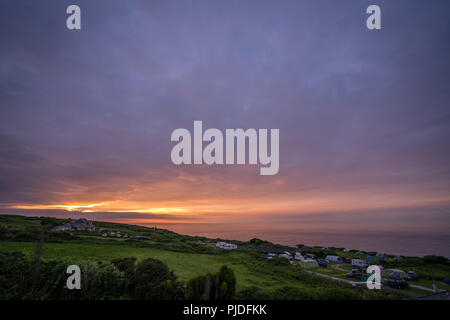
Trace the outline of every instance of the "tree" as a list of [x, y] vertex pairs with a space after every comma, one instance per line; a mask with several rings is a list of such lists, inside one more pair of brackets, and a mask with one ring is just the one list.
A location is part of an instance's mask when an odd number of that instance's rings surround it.
[[134, 257], [128, 257], [126, 258], [121, 258], [112, 260], [112, 264], [121, 272], [123, 273], [124, 277], [124, 281], [125, 289], [129, 292], [133, 291], [133, 289], [131, 285], [135, 276], [135, 266], [136, 258]]
[[179, 289], [177, 278], [172, 271], [170, 271], [165, 263], [157, 259], [147, 258], [142, 261], [137, 265], [134, 280], [134, 298], [141, 300], [170, 300], [175, 298]]
[[89, 265], [89, 270], [87, 274], [88, 284], [89, 285], [84, 287], [85, 293], [85, 298], [92, 300], [116, 299], [124, 295], [123, 285], [124, 281], [123, 275], [114, 265], [110, 264], [98, 264], [93, 266]]
[[185, 294], [185, 299], [190, 300], [203, 300], [206, 298], [205, 293], [205, 285], [207, 281], [205, 275], [201, 275], [189, 280], [186, 285]]
[[234, 297], [236, 289], [236, 279], [233, 271], [225, 265], [222, 265], [219, 272], [217, 275], [219, 284], [220, 285], [219, 296], [215, 296], [217, 300], [230, 300]]
[[31, 263], [22, 252], [4, 252], [0, 251], [0, 300], [13, 299], [21, 299], [25, 294], [30, 281], [30, 277]]
[[236, 279], [233, 271], [224, 264], [217, 273], [213, 274], [200, 275], [188, 281], [186, 285], [185, 296], [186, 300], [230, 300], [234, 298], [236, 289]]

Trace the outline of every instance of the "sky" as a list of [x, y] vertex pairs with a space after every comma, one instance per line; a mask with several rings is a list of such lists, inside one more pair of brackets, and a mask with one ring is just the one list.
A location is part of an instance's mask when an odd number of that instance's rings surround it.
[[[85, 216], [97, 220], [144, 224], [163, 223], [224, 223], [257, 224], [269, 229], [275, 225], [334, 230], [392, 230], [450, 232], [450, 26], [448, 1], [268, 1], [264, 0], [128, 1], [50, 1], [1, 0], [0, 5], [0, 213], [65, 217]], [[280, 130], [280, 170], [275, 176], [260, 176], [259, 165], [174, 165], [171, 161], [171, 132], [179, 127], [193, 131], [194, 120], [203, 120], [203, 128], [276, 128]], [[81, 7], [82, 29], [70, 31], [66, 27], [66, 9], [72, 3]], [[372, 3], [381, 7], [381, 30], [367, 30], [365, 10]]]

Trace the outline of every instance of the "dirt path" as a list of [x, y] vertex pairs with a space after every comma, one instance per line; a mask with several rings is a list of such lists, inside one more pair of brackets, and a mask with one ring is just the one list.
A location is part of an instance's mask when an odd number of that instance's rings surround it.
[[333, 265], [331, 265], [331, 267], [337, 270], [341, 271], [346, 272], [348, 273], [349, 271], [345, 269], [342, 269], [341, 266], [343, 265], [335, 264]]
[[[410, 288], [411, 287], [434, 293], [434, 291], [433, 289], [421, 286], [420, 285], [410, 284]], [[331, 265], [331, 267], [337, 270], [345, 272], [348, 272], [348, 270], [342, 268], [342, 265], [338, 264], [333, 264], [335, 265]]]
[[[366, 283], [364, 282], [359, 282], [340, 278], [332, 276], [325, 274], [323, 274], [304, 269], [305, 272], [324, 278], [329, 279], [340, 282], [349, 284], [354, 286], [357, 285], [366, 285]], [[382, 289], [384, 289], [403, 294], [407, 296], [414, 297], [420, 296], [419, 294], [415, 294], [415, 293], [404, 290], [397, 289], [389, 287], [390, 286], [381, 285]], [[348, 271], [343, 269], [342, 269], [337, 265], [333, 265], [334, 268], [341, 271]]]

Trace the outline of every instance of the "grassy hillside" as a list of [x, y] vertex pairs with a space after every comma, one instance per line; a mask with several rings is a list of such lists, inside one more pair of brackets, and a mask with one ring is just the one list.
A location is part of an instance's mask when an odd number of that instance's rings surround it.
[[[387, 292], [377, 292], [322, 278], [307, 273], [297, 267], [291, 266], [285, 258], [267, 260], [261, 256], [261, 246], [276, 250], [283, 250], [313, 252], [320, 254], [332, 254], [337, 248], [324, 252], [318, 248], [294, 249], [258, 240], [245, 242], [232, 241], [239, 245], [239, 249], [229, 251], [215, 248], [216, 239], [181, 235], [167, 230], [115, 223], [95, 222], [96, 229], [104, 228], [110, 231], [119, 231], [123, 234], [145, 236], [149, 240], [140, 240], [102, 237], [100, 232], [76, 231], [46, 231], [42, 251], [42, 260], [47, 261], [53, 259], [64, 259], [68, 264], [86, 265], [88, 261], [92, 263], [109, 263], [115, 258], [135, 257], [139, 261], [148, 258], [154, 258], [163, 261], [173, 271], [179, 280], [186, 281], [209, 272], [216, 272], [223, 265], [231, 267], [236, 276], [238, 293], [258, 290], [272, 298], [295, 298], [300, 296], [290, 292], [291, 288], [304, 290], [307, 294], [300, 297], [322, 298], [327, 299], [334, 298], [369, 299], [378, 298], [389, 299], [403, 297], [397, 293]], [[0, 215], [0, 250], [11, 252], [16, 251], [22, 252], [31, 259], [34, 254], [42, 222], [50, 226], [61, 225], [68, 221], [62, 219]], [[352, 256], [352, 252], [345, 255]]]

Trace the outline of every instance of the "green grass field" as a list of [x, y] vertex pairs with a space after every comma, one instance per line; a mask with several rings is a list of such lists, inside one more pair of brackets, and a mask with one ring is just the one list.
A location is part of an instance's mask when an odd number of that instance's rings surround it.
[[[147, 258], [155, 258], [164, 262], [173, 270], [180, 280], [186, 281], [198, 275], [219, 270], [220, 266], [225, 264], [232, 268], [235, 273], [237, 280], [237, 288], [239, 289], [251, 286], [255, 286], [264, 290], [268, 288], [271, 290], [284, 286], [295, 286], [302, 287], [302, 282], [283, 275], [266, 275], [256, 271], [241, 263], [242, 259], [249, 258], [247, 254], [240, 252], [228, 252], [224, 254], [218, 254], [186, 253], [163, 250], [152, 248], [139, 248], [127, 246], [115, 246], [114, 244], [70, 243], [44, 243], [43, 248], [43, 259], [64, 258], [68, 263], [73, 264], [85, 265], [88, 260], [108, 262], [115, 258], [136, 257], [138, 261]], [[35, 243], [27, 242], [1, 242], [1, 249], [9, 251], [19, 251], [31, 256], [33, 255], [36, 247]]]

